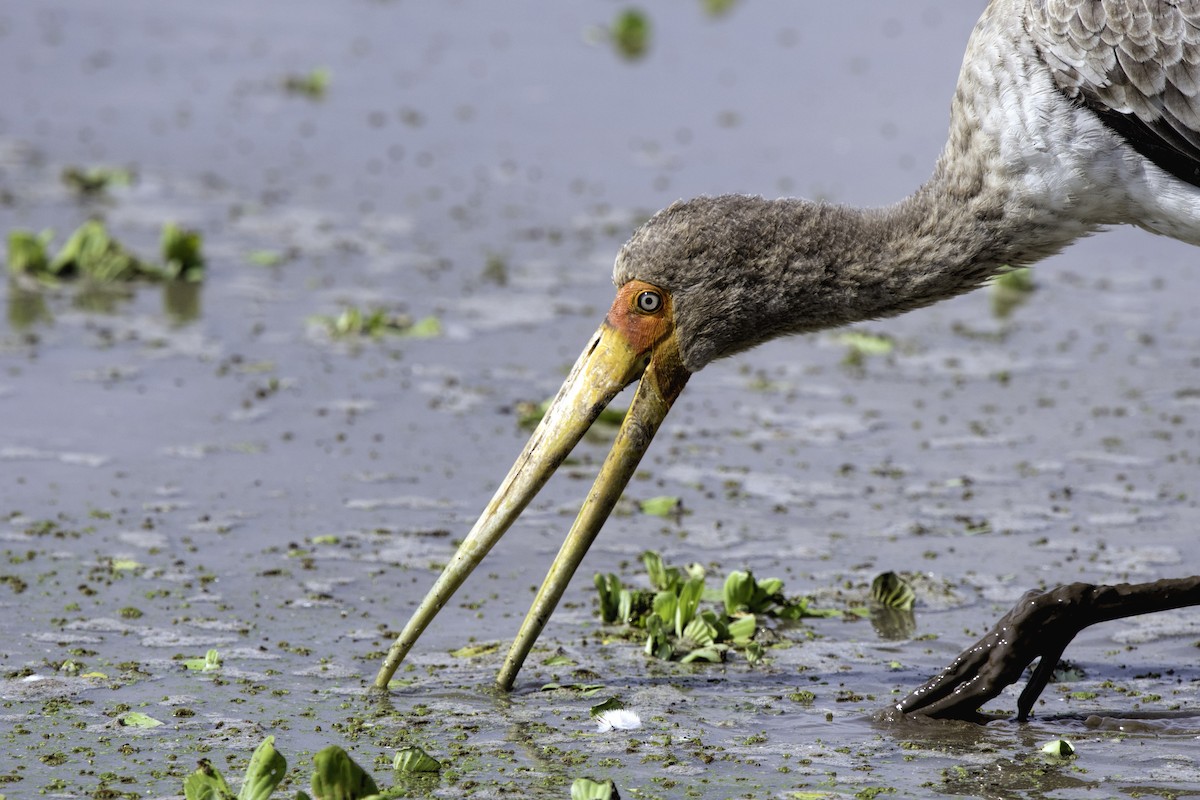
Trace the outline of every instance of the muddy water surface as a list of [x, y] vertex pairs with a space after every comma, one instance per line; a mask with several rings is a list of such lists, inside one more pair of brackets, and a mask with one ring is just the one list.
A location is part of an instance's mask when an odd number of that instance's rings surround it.
[[[681, 196], [729, 191], [816, 196], [868, 205], [894, 201], [925, 178], [940, 148], [957, 64], [979, 4], [742, 5], [713, 17], [698, 3], [651, 9], [652, 47], [641, 61], [625, 61], [598, 33], [620, 10], [613, 3], [210, 3], [179, 8], [113, 0], [102, 7], [48, 1], [0, 8], [0, 228], [69, 231], [94, 215], [134, 251], [152, 254], [166, 219], [203, 231], [209, 272], [199, 291], [149, 286], [113, 295], [80, 287], [2, 288], [8, 316], [0, 332], [0, 599], [5, 645], [0, 650], [0, 792], [10, 797], [171, 797], [202, 756], [236, 779], [254, 745], [271, 733], [291, 761], [290, 786], [305, 787], [310, 753], [341, 744], [387, 785], [394, 748], [417, 743], [448, 765], [438, 782], [410, 787], [410, 795], [563, 797], [576, 776], [613, 777], [625, 797], [989, 796], [1173, 796], [1199, 792], [1195, 613], [1179, 612], [1087, 630], [1068, 651], [1083, 677], [1050, 687], [1029, 725], [1004, 721], [1016, 694], [998, 697], [991, 726], [879, 722], [874, 713], [934, 672], [1031, 586], [1186, 575], [1197, 564], [1196, 432], [1200, 427], [1196, 250], [1127, 230], [1079, 244], [1037, 271], [1035, 292], [1004, 317], [988, 291], [862, 329], [895, 340], [891, 354], [855, 358], [835, 333], [775, 343], [695, 376], [627, 493], [633, 499], [676, 494], [688, 512], [676, 521], [630, 513], [610, 520], [510, 696], [489, 689], [504, 648], [467, 659], [450, 653], [468, 643], [508, 643], [606, 447], [587, 442], [422, 639], [387, 704], [365, 698], [382, 653], [524, 443], [515, 407], [550, 396], [610, 301], [611, 257], [639, 218]], [[637, 643], [611, 638], [596, 617], [592, 572], [641, 581], [636, 556], [652, 547], [673, 563], [704, 562], [715, 577], [745, 567], [834, 608], [861, 603], [872, 576], [887, 569], [922, 574], [914, 634], [894, 641], [853, 615], [786, 628], [764, 664], [684, 665], [647, 661]], [[352, 306], [439, 320], [439, 337], [337, 340], [318, 319]], [[137, 182], [85, 203], [59, 181], [65, 166], [132, 166]], [[605, 696], [620, 696], [645, 722], [639, 731], [597, 733], [587, 708]], [[317, 99], [284, 91], [284, 78], [327, 66], [331, 82]], [[1077, 744], [1075, 761], [1048, 764], [1038, 746], [1061, 735]], [[183, 666], [213, 648], [224, 661], [216, 672]], [[144, 730], [118, 722], [133, 710], [164, 723]]]

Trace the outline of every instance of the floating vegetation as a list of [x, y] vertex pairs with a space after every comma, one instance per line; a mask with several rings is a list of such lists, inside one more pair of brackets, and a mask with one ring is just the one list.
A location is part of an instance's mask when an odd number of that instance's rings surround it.
[[890, 355], [896, 346], [894, 340], [888, 336], [868, 333], [864, 331], [851, 330], [839, 333], [835, 337], [836, 341], [848, 348], [843, 361], [844, 366], [861, 367], [868, 357]]
[[450, 652], [452, 656], [460, 658], [473, 658], [494, 653], [498, 650], [500, 646], [498, 642], [467, 645]]
[[1006, 269], [991, 280], [991, 297], [993, 314], [997, 317], [1003, 319], [1007, 317], [1018, 307], [1025, 302], [1036, 287], [1033, 278], [1032, 268], [1026, 267], [1011, 269]]
[[652, 516], [666, 517], [680, 514], [682, 510], [682, 504], [680, 498], [673, 496], [659, 496], [640, 501], [639, 506], [642, 513]]
[[647, 53], [650, 45], [651, 27], [648, 17], [639, 9], [629, 8], [620, 12], [609, 30], [609, 37], [621, 58], [632, 61], [642, 59]]
[[[250, 760], [239, 791], [235, 794], [213, 764], [208, 759], [200, 760], [198, 769], [184, 780], [184, 795], [187, 800], [268, 800], [287, 773], [286, 758], [274, 748], [274, 736], [268, 736], [259, 746]], [[313, 770], [310, 783], [312, 795], [300, 790], [291, 796], [298, 800], [361, 800], [382, 796], [396, 796], [395, 789], [382, 791], [369, 773], [360, 766], [339, 746], [329, 746], [313, 755]], [[418, 747], [406, 747], [397, 752], [393, 765], [398, 778], [436, 774], [442, 765]]]
[[184, 780], [184, 792], [186, 800], [237, 800], [267, 800], [286, 774], [287, 766], [286, 758], [274, 749], [274, 736], [268, 736], [256, 749], [247, 767], [239, 792], [235, 795], [216, 768], [206, 759], [200, 761], [198, 769]]
[[393, 762], [393, 766], [396, 771], [404, 773], [438, 773], [443, 765], [419, 747], [409, 746], [398, 751]]
[[1045, 743], [1041, 746], [1041, 751], [1055, 758], [1064, 759], [1075, 756], [1075, 749], [1071, 742], [1064, 739], [1056, 739]]
[[162, 228], [160, 248], [167, 279], [194, 282], [201, 280], [203, 276], [204, 260], [202, 253], [202, 237], [198, 231], [182, 228], [169, 221]]
[[125, 168], [100, 166], [85, 168], [74, 166], [68, 166], [61, 172], [61, 180], [66, 186], [80, 197], [91, 198], [102, 196], [111, 188], [128, 186], [133, 183], [135, 176], [133, 171]]
[[596, 718], [607, 712], [624, 709], [624, 703], [619, 698], [613, 697], [589, 708], [589, 714], [592, 718]]
[[[518, 414], [518, 423], [522, 428], [533, 429], [540, 423], [549, 409], [553, 399], [548, 399], [539, 403], [527, 402], [521, 402], [516, 405], [516, 410]], [[628, 409], [622, 408], [615, 408], [610, 406], [602, 410], [593, 423], [593, 429], [597, 426], [619, 427], [623, 422]]]
[[586, 777], [575, 779], [571, 787], [571, 800], [621, 800], [614, 782], [610, 779], [602, 782], [598, 782]]
[[701, 0], [701, 4], [706, 14], [713, 17], [717, 17], [722, 16], [730, 12], [736, 5], [739, 0]]
[[[730, 572], [719, 596], [706, 593], [704, 569], [696, 564], [684, 570], [666, 566], [658, 554], [646, 551], [642, 557], [653, 590], [627, 589], [615, 574], [595, 574], [594, 581], [598, 591], [601, 617], [606, 624], [624, 623], [637, 635], [644, 635], [646, 654], [664, 660], [720, 662], [731, 649], [740, 651], [752, 664], [762, 657], [762, 645], [753, 640], [758, 630], [758, 616], [768, 616], [787, 620], [840, 615], [836, 610], [816, 610], [809, 607], [807, 598], [787, 599], [782, 592], [783, 582], [775, 577], [757, 581], [749, 571]], [[701, 608], [702, 600], [721, 600], [721, 609]]]
[[117, 718], [117, 724], [123, 727], [144, 728], [155, 728], [163, 725], [163, 722], [143, 713], [134, 711], [129, 711]]
[[907, 611], [912, 609], [915, 601], [915, 593], [908, 581], [895, 573], [889, 571], [876, 576], [872, 583], [870, 594], [872, 600], [886, 607]]
[[220, 669], [222, 664], [222, 659], [217, 649], [210, 649], [203, 658], [184, 659], [183, 663], [187, 670], [208, 672]]
[[306, 73], [295, 73], [284, 76], [283, 87], [286, 92], [313, 100], [322, 100], [327, 93], [331, 78], [331, 71], [325, 67], [317, 67]]
[[28, 276], [44, 283], [54, 284], [61, 280], [84, 278], [97, 283], [117, 283], [141, 280], [156, 282], [178, 280], [197, 282], [203, 279], [204, 269], [201, 234], [167, 222], [162, 229], [161, 245], [163, 264], [149, 262], [135, 256], [110, 235], [103, 223], [90, 219], [76, 229], [53, 257], [48, 255], [54, 236], [49, 230], [36, 234], [26, 230], [14, 230], [9, 233], [7, 259], [10, 273], [16, 276]]
[[318, 316], [313, 319], [326, 329], [331, 336], [344, 339], [365, 337], [376, 338], [392, 335], [408, 338], [434, 338], [441, 334], [441, 322], [435, 317], [429, 316], [419, 320], [414, 320], [408, 315], [380, 308], [370, 310], [348, 307], [336, 316]]
[[275, 250], [264, 249], [260, 249], [249, 252], [246, 257], [250, 263], [258, 266], [269, 267], [274, 267], [279, 266], [284, 263], [289, 259], [289, 255]]

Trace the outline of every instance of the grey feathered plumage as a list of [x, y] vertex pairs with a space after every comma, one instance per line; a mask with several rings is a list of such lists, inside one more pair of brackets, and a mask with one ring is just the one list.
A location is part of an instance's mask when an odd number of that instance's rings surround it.
[[673, 294], [677, 336], [685, 365], [693, 371], [714, 360], [780, 336], [901, 313], [973, 289], [1004, 267], [1031, 264], [1104, 225], [1128, 223], [1200, 245], [1200, 189], [1188, 180], [1188, 171], [1200, 175], [1200, 2], [1154, 0], [992, 0], [971, 36], [952, 105], [949, 138], [930, 180], [909, 198], [887, 208], [866, 210], [793, 199], [723, 196], [679, 202], [658, 213], [635, 233], [617, 257], [613, 277], [618, 286], [635, 277], [662, 287]]

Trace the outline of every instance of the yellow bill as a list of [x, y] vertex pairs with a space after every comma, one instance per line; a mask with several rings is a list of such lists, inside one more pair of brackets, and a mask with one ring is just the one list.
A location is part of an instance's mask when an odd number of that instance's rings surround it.
[[390, 649], [375, 682], [376, 689], [385, 689], [400, 664], [427, 626], [528, 505], [615, 395], [641, 375], [641, 380], [631, 406], [601, 470], [515, 639], [496, 683], [508, 690], [583, 558], [632, 475], [671, 406], [691, 375], [681, 363], [674, 335], [670, 297], [659, 288], [634, 280], [620, 288], [606, 319], [586, 347], [505, 480]]

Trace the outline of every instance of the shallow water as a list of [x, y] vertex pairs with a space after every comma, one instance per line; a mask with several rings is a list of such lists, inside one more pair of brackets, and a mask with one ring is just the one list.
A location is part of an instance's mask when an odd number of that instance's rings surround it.
[[[1196, 562], [1197, 276], [1194, 250], [1131, 230], [1080, 243], [1037, 271], [1037, 291], [1002, 319], [988, 290], [863, 329], [895, 338], [894, 353], [851, 365], [836, 333], [794, 338], [712, 366], [692, 380], [627, 494], [680, 496], [688, 513], [676, 521], [634, 514], [611, 519], [509, 696], [489, 689], [503, 650], [468, 659], [448, 654], [470, 641], [507, 643], [566, 530], [605, 445], [587, 442], [421, 640], [387, 705], [365, 698], [381, 655], [525, 442], [514, 407], [550, 396], [609, 303], [611, 257], [639, 218], [681, 196], [729, 191], [816, 196], [869, 205], [894, 201], [925, 178], [941, 145], [955, 70], [977, 9], [951, 2], [837, 7], [746, 3], [715, 19], [693, 4], [651, 9], [654, 41], [646, 59], [627, 63], [594, 34], [619, 10], [608, 3], [221, 3], [171, 8], [114, 0], [101, 8], [54, 2], [8, 4], [0, 14], [0, 226], [69, 231], [94, 214], [135, 251], [151, 253], [167, 218], [203, 230], [210, 270], [198, 294], [144, 287], [124, 296], [4, 287], [8, 319], [0, 332], [2, 660], [0, 793], [10, 796], [172, 796], [202, 756], [236, 779], [256, 742], [270, 733], [295, 768], [325, 744], [341, 744], [386, 784], [394, 748], [415, 742], [449, 765], [436, 787], [413, 786], [412, 795], [562, 797], [575, 776], [613, 777], [625, 797], [789, 797], [791, 793], [1073, 797], [1200, 792], [1195, 613], [1113, 623], [1086, 631], [1068, 651], [1084, 679], [1050, 687], [1029, 725], [884, 722], [875, 713], [937, 670], [1031, 586], [1186, 575]], [[747, 566], [829, 606], [861, 601], [874, 574], [889, 569], [926, 573], [914, 639], [884, 640], [867, 621], [819, 620], [786, 630], [763, 666], [648, 663], [638, 645], [609, 637], [596, 617], [591, 573], [614, 571], [635, 582], [637, 555], [649, 546], [675, 564], [697, 559], [718, 574]], [[441, 319], [439, 338], [333, 341], [314, 320], [354, 303]], [[139, 181], [100, 203], [80, 203], [58, 181], [66, 165], [133, 165]], [[546, 683], [599, 685], [642, 714], [642, 730], [597, 734], [580, 689], [538, 691]], [[313, 101], [281, 91], [283, 76], [325, 65], [333, 76], [325, 98]], [[1077, 744], [1075, 761], [1047, 764], [1039, 744], [1062, 735]], [[215, 647], [224, 659], [218, 672], [187, 671], [180, 662]], [[126, 709], [164, 722], [143, 732], [117, 724]], [[279, 267], [256, 266], [249, 255], [264, 248], [285, 256]], [[574, 666], [544, 666], [560, 650]], [[1014, 709], [1011, 690], [991, 705]]]

